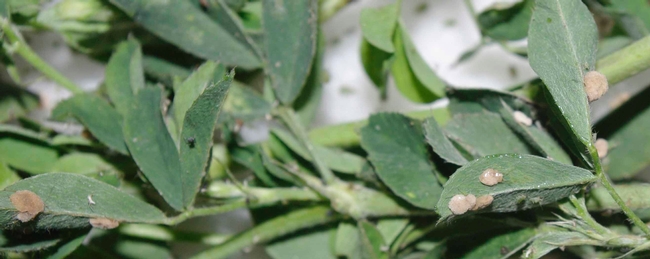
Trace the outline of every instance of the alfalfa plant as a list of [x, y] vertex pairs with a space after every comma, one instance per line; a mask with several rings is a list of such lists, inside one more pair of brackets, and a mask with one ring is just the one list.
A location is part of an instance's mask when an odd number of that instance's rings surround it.
[[[504, 91], [460, 88], [445, 83], [421, 58], [400, 18], [401, 1], [361, 11], [362, 61], [368, 75], [385, 96], [388, 79], [392, 78], [401, 94], [414, 102], [428, 103], [446, 96], [448, 107], [405, 114], [378, 113], [361, 122], [317, 128], [310, 127], [322, 90], [324, 45], [319, 24], [345, 5], [347, 0], [63, 0], [49, 5], [37, 0], [1, 0], [2, 61], [12, 82], [3, 81], [0, 102], [0, 251], [10, 258], [170, 258], [177, 254], [168, 244], [186, 242], [205, 245], [193, 258], [225, 258], [261, 245], [272, 258], [539, 258], [551, 252], [584, 258], [649, 257], [650, 188], [642, 174], [650, 164], [650, 87], [636, 92], [622, 90], [606, 116], [591, 118], [591, 106], [608, 105], [606, 91], [622, 87], [616, 83], [650, 67], [650, 4], [646, 1], [522, 0], [508, 6], [500, 5], [473, 15], [483, 36], [482, 44], [464, 55], [460, 63], [486, 44], [498, 44], [515, 55], [526, 56], [539, 78]], [[85, 92], [36, 55], [22, 35], [25, 30], [52, 30], [63, 36], [69, 46], [107, 65], [105, 80], [96, 92]], [[83, 125], [84, 131], [73, 136], [29, 116], [39, 100], [26, 89], [13, 59], [22, 59], [74, 95], [56, 106], [49, 119]], [[218, 214], [244, 208], [252, 211], [256, 226], [233, 235], [181, 231], [173, 226], [195, 217]], [[256, 143], [244, 143], [238, 134], [242, 127], [264, 120], [270, 125], [269, 139]], [[511, 42], [527, 38], [527, 48], [516, 47]]]

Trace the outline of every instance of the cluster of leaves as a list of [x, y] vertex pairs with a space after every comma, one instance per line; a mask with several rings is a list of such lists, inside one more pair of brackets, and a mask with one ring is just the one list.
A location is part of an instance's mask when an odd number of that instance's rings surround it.
[[[443, 97], [450, 98], [448, 107], [414, 114], [379, 113], [362, 122], [315, 129], [309, 129], [320, 98], [324, 74], [321, 64], [324, 46], [318, 24], [335, 1], [227, 0], [107, 0], [64, 0], [46, 7], [38, 0], [0, 0], [3, 36], [2, 61], [14, 83], [1, 83], [0, 114], [0, 251], [12, 257], [79, 258], [114, 256], [130, 258], [165, 258], [173, 256], [169, 242], [194, 242], [207, 247], [194, 258], [224, 258], [261, 243], [272, 258], [482, 258], [540, 258], [559, 247], [584, 258], [647, 257], [650, 231], [643, 221], [650, 220], [649, 186], [637, 177], [650, 163], [649, 126], [648, 90], [643, 91], [593, 126], [583, 80], [586, 72], [600, 70], [614, 83], [650, 66], [650, 55], [606, 56], [648, 46], [647, 37], [632, 43], [647, 33], [650, 5], [645, 1], [616, 2], [523, 0], [509, 6], [495, 6], [475, 17], [486, 43], [498, 42], [515, 54], [527, 56], [539, 78], [510, 92], [454, 88], [444, 83], [419, 55], [400, 19], [400, 1], [378, 8], [362, 10], [362, 65], [384, 96], [390, 74], [402, 95], [415, 102], [430, 102]], [[96, 92], [84, 93], [35, 55], [20, 35], [19, 26], [57, 31], [74, 48], [106, 64], [106, 79]], [[30, 117], [28, 113], [38, 107], [38, 98], [24, 89], [12, 59], [17, 55], [75, 94], [52, 110], [51, 120], [84, 126], [78, 135]], [[193, 217], [218, 214], [242, 208], [250, 208], [256, 226], [232, 236], [180, 231], [171, 227]], [[25, 206], [12, 197], [19, 191], [31, 191], [44, 205], [34, 218], [18, 218]], [[240, 129], [264, 122], [271, 128], [267, 140], [251, 143], [240, 136]], [[458, 197], [482, 199], [482, 206], [455, 209]], [[593, 129], [611, 145], [607, 155], [595, 147]], [[501, 183], [487, 184], [480, 179], [487, 169], [502, 175]], [[607, 69], [630, 59], [636, 71]], [[527, 50], [509, 48], [509, 42], [528, 38]], [[598, 17], [607, 16], [614, 25], [595, 22], [588, 5]], [[613, 187], [609, 179], [624, 183]], [[114, 224], [97, 224], [101, 219]], [[596, 61], [602, 55], [607, 62]]]

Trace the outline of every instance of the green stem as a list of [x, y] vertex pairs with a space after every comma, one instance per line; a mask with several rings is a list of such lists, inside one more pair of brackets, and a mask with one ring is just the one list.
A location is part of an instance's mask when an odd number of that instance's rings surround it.
[[594, 162], [594, 167], [596, 174], [600, 181], [603, 187], [607, 190], [614, 200], [634, 225], [644, 232], [646, 236], [650, 236], [650, 229], [627, 205], [616, 191], [602, 168], [598, 154], [596, 149], [592, 144], [588, 148], [591, 156]]
[[[248, 195], [252, 195], [254, 199], [251, 203], [251, 206], [261, 206], [270, 205], [281, 202], [302, 201], [324, 201], [325, 199], [310, 189], [288, 188], [268, 188], [250, 187], [244, 186], [240, 187], [236, 187], [232, 185], [221, 182], [213, 182], [207, 189], [204, 194], [211, 197], [223, 199], [224, 198], [242, 198]], [[238, 189], [243, 187], [243, 190]]]
[[293, 109], [285, 107], [279, 107], [277, 110], [279, 116], [283, 121], [305, 148], [308, 152], [311, 157], [313, 162], [325, 183], [329, 184], [334, 183], [337, 179], [333, 172], [327, 167], [320, 157], [316, 155], [314, 146], [311, 141], [306, 131], [303, 127]]
[[649, 68], [650, 68], [650, 36], [646, 36], [624, 48], [617, 51], [597, 61], [596, 67], [598, 71], [606, 76], [610, 85], [613, 85], [641, 72]]
[[74, 94], [82, 93], [83, 91], [80, 87], [61, 74], [55, 69], [49, 65], [37, 55], [12, 27], [10, 23], [7, 19], [2, 19], [1, 24], [2, 22], [1, 28], [9, 42], [8, 42], [14, 49], [15, 53], [19, 54], [24, 59], [42, 73], [49, 78], [58, 84], [72, 92]]
[[248, 230], [235, 235], [224, 243], [204, 251], [191, 258], [198, 259], [211, 259], [226, 258], [236, 252], [259, 243], [265, 243], [274, 239], [302, 229], [320, 225], [337, 220], [341, 217], [337, 215], [332, 216], [330, 208], [325, 206], [314, 207], [296, 210], [269, 220], [262, 223]]
[[593, 229], [598, 233], [602, 235], [605, 235], [610, 233], [609, 229], [606, 228], [597, 222], [591, 215], [588, 211], [584, 202], [584, 198], [582, 197], [579, 199], [572, 195], [569, 198], [571, 202], [576, 210], [578, 216], [583, 220]]
[[199, 233], [183, 231], [178, 231], [172, 230], [167, 227], [147, 224], [125, 224], [119, 227], [120, 233], [129, 236], [151, 240], [167, 242], [175, 241], [199, 243], [209, 245], [217, 245], [223, 243], [232, 236], [209, 233]]
[[245, 208], [248, 204], [246, 199], [240, 200], [222, 205], [212, 207], [198, 208], [186, 211], [176, 216], [168, 218], [162, 223], [168, 225], [175, 225], [180, 223], [190, 218], [195, 217], [213, 215], [232, 211], [241, 208]]

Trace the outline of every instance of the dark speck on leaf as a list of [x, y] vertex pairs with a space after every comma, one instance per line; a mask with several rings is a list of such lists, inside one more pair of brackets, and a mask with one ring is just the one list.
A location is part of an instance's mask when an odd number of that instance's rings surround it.
[[196, 141], [194, 137], [190, 137], [186, 138], [186, 141], [190, 148], [193, 148], [195, 145]]
[[551, 23], [552, 21], [552, 19], [551, 18], [547, 18], [547, 23]]

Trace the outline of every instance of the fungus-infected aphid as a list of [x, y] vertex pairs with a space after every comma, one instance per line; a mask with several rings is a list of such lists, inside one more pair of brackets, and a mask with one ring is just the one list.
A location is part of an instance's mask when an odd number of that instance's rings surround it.
[[492, 203], [494, 199], [492, 195], [484, 195], [476, 198], [476, 202], [472, 209], [470, 210], [479, 210], [488, 207]]
[[533, 120], [524, 113], [520, 111], [514, 111], [513, 114], [514, 119], [518, 122], [517, 123], [521, 124], [525, 126], [531, 126], [533, 122]]
[[115, 228], [119, 226], [119, 222], [117, 220], [106, 218], [91, 218], [90, 217], [89, 222], [93, 227], [101, 229], [111, 229]]
[[488, 186], [492, 186], [497, 184], [503, 181], [503, 174], [494, 169], [487, 169], [483, 171], [479, 177], [479, 179], [481, 183]]
[[608, 84], [607, 79], [604, 75], [596, 71], [591, 71], [586, 73], [584, 77], [584, 88], [588, 98], [589, 103], [599, 99], [603, 95], [607, 92], [608, 88]]
[[186, 137], [186, 142], [190, 148], [193, 148], [195, 146], [196, 140], [194, 137], [188, 137], [187, 139]]
[[27, 190], [21, 190], [13, 193], [10, 197], [11, 202], [19, 213], [17, 214], [16, 218], [22, 222], [27, 222], [31, 220], [39, 214], [39, 213], [44, 211], [44, 204], [42, 200], [38, 195], [31, 191]]
[[607, 156], [609, 146], [608, 145], [608, 141], [604, 139], [600, 138], [595, 141], [594, 145], [597, 151], [599, 158], [601, 158], [601, 159]]
[[466, 196], [461, 194], [460, 194], [453, 196], [450, 200], [448, 206], [452, 213], [456, 215], [460, 215], [463, 214], [475, 206], [476, 202], [476, 198], [474, 195], [470, 194]]

